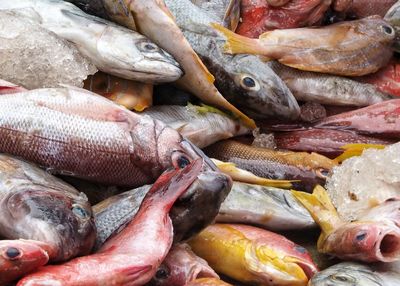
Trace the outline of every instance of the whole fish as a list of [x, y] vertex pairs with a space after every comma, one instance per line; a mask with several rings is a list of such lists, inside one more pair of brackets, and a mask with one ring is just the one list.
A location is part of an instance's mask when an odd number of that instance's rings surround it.
[[84, 56], [88, 57], [99, 70], [127, 79], [144, 81], [145, 82], [171, 82], [176, 80], [183, 74], [177, 62], [168, 54], [148, 39], [140, 34], [97, 17], [88, 15], [72, 4], [64, 1], [46, 0], [23, 0], [17, 1], [5, 0], [0, 2], [0, 9], [22, 9], [29, 8], [34, 10], [40, 17], [39, 23], [45, 28], [53, 32], [59, 36], [75, 44], [78, 49]]
[[293, 183], [293, 187], [307, 190], [311, 190], [317, 184], [325, 182], [326, 174], [337, 164], [329, 159], [321, 155], [314, 153], [299, 153], [287, 151], [278, 151], [254, 147], [232, 140], [225, 140], [214, 144], [206, 148], [205, 151], [210, 157], [226, 162], [230, 162], [234, 163], [240, 168], [251, 172], [258, 176], [270, 179], [289, 180], [299, 180], [300, 182]]
[[314, 221], [305, 208], [293, 197], [291, 192], [287, 190], [270, 187], [234, 182], [232, 189], [228, 196], [222, 204], [218, 215], [216, 221], [221, 223], [225, 222], [230, 223], [239, 223], [257, 225], [273, 231], [280, 231], [312, 228], [316, 226]]
[[342, 12], [346, 14], [348, 18], [359, 19], [374, 15], [378, 15], [384, 17], [387, 12], [398, 0], [381, 0], [377, 1], [365, 0], [333, 0], [333, 7], [335, 11]]
[[348, 286], [358, 285], [367, 286], [395, 286], [400, 285], [400, 275], [399, 271], [400, 267], [399, 263], [389, 263], [368, 265], [354, 262], [343, 262], [317, 273], [310, 281], [308, 286], [329, 286], [333, 285]]
[[219, 277], [207, 263], [205, 260], [195, 255], [188, 244], [182, 243], [173, 246], [164, 260], [158, 269], [155, 275], [150, 282], [149, 285], [154, 286], [159, 286], [163, 285], [168, 286], [186, 286], [190, 282], [194, 280], [198, 277], [205, 278], [214, 278], [218, 279]]
[[[204, 159], [203, 170], [183, 199], [177, 201], [181, 211], [171, 212], [179, 232], [188, 235], [197, 228], [197, 231], [212, 221], [217, 214], [220, 204], [229, 192], [232, 179], [217, 171], [216, 167], [204, 153], [180, 135], [177, 131], [150, 117], [136, 114], [100, 96], [83, 89], [73, 88], [59, 88], [57, 89], [42, 89], [0, 96], [0, 124], [1, 134], [0, 151], [22, 157], [46, 168], [49, 172], [82, 178], [104, 184], [131, 187], [152, 183], [165, 170], [171, 168], [183, 168], [192, 161], [200, 158]], [[192, 215], [196, 215], [202, 213], [201, 219], [197, 220], [190, 219]], [[204, 213], [204, 206], [209, 210]], [[182, 230], [189, 226], [190, 229]]]
[[395, 37], [395, 29], [377, 15], [359, 20], [343, 22], [319, 28], [304, 28], [276, 30], [264, 33], [257, 39], [252, 39], [236, 34], [217, 24], [212, 25], [224, 34], [227, 40], [225, 51], [232, 54], [243, 53], [258, 54], [276, 60], [285, 65], [302, 70], [333, 74], [345, 76], [359, 76], [375, 72], [388, 63], [393, 53], [391, 46]]
[[84, 88], [93, 92], [99, 94], [112, 100], [116, 103], [124, 106], [128, 109], [138, 111], [142, 111], [152, 105], [153, 91], [153, 85], [124, 79], [100, 72], [99, 72], [94, 75], [89, 77], [85, 82]]
[[0, 79], [0, 95], [5, 94], [16, 93], [24, 91], [26, 91], [26, 89], [17, 85], [14, 84]]
[[400, 260], [400, 199], [391, 199], [370, 209], [363, 213], [359, 213], [355, 220], [348, 222], [341, 218], [338, 214], [330, 199], [328, 194], [321, 186], [317, 186], [312, 194], [305, 193], [294, 191], [293, 194], [307, 208], [314, 219], [319, 225], [322, 231], [318, 241], [317, 247], [319, 252], [336, 256], [342, 259], [353, 260], [357, 260], [367, 262], [391, 262]]
[[199, 148], [203, 148], [221, 140], [241, 135], [250, 134], [250, 130], [239, 121], [224, 113], [216, 109], [204, 106], [203, 107], [191, 105], [186, 106], [170, 105], [153, 106], [142, 113], [150, 116], [165, 123], [172, 128], [176, 130]]
[[250, 283], [253, 285], [307, 285], [307, 281], [318, 271], [317, 267], [312, 260], [306, 249], [288, 240], [283, 236], [254, 227], [242, 225], [226, 224], [216, 224], [208, 227], [197, 236], [188, 242], [195, 253], [206, 260], [213, 269], [220, 273], [228, 276], [243, 283]]
[[199, 278], [201, 279], [197, 279], [186, 284], [185, 286], [232, 286], [232, 285], [225, 282], [216, 278]]
[[390, 23], [394, 28], [396, 32], [396, 36], [394, 45], [393, 46], [396, 52], [399, 53], [400, 51], [400, 2], [398, 1], [392, 1], [395, 2], [393, 6], [389, 9], [384, 17], [384, 19]]
[[0, 221], [0, 236], [9, 239], [27, 239], [40, 241], [50, 245], [51, 249], [47, 250], [50, 261], [64, 261], [76, 256], [89, 253], [95, 241], [95, 228], [90, 205], [85, 195], [67, 184], [44, 171], [28, 163], [6, 155], [0, 155], [0, 208], [1, 212]]
[[173, 241], [173, 226], [168, 214], [175, 201], [188, 190], [201, 171], [202, 165], [201, 158], [181, 169], [169, 171], [160, 176], [145, 198], [135, 218], [119, 233], [103, 245], [99, 251], [94, 254], [74, 259], [64, 264], [44, 267], [37, 272], [27, 276], [18, 282], [17, 286], [30, 285], [64, 285], [79, 286], [112, 285], [116, 286], [129, 285], [145, 285], [156, 273], [158, 268], [168, 253]]
[[297, 100], [301, 101], [312, 102], [329, 105], [340, 105], [359, 106], [361, 107], [370, 105], [391, 99], [391, 97], [381, 92], [373, 85], [360, 83], [354, 80], [343, 77], [336, 76], [312, 72], [303, 71], [288, 67], [274, 61], [269, 64], [269, 65], [287, 85]]
[[225, 98], [253, 118], [262, 118], [274, 116], [294, 119], [299, 116], [299, 107], [295, 99], [281, 79], [260, 59], [256, 56], [252, 55], [239, 55], [235, 56], [224, 54], [222, 50], [225, 41], [211, 25], [214, 22], [219, 22], [219, 19], [214, 19], [188, 0], [164, 0], [167, 6], [176, 18], [177, 25], [181, 28], [186, 38], [203, 61], [207, 67], [216, 77], [215, 85]]
[[236, 31], [238, 34], [252, 38], [258, 38], [263, 32], [279, 29], [286, 29], [303, 27], [315, 25], [320, 22], [331, 3], [331, 0], [241, 0], [241, 21]]

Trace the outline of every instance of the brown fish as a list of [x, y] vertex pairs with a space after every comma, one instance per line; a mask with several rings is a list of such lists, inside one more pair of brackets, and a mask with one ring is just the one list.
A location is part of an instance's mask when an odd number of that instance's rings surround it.
[[375, 72], [388, 63], [393, 53], [391, 46], [395, 37], [395, 29], [377, 15], [359, 20], [343, 22], [320, 28], [307, 28], [276, 30], [262, 34], [259, 39], [252, 39], [238, 35], [217, 24], [213, 26], [227, 37], [225, 49], [227, 53], [235, 54], [242, 53], [259, 54], [272, 59], [276, 59], [283, 64], [302, 70], [349, 76], [359, 76]]

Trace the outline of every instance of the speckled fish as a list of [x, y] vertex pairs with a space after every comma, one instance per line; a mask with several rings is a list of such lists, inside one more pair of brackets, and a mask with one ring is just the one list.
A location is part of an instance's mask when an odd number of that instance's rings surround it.
[[205, 260], [195, 255], [188, 244], [182, 243], [173, 246], [164, 260], [158, 269], [155, 275], [149, 283], [149, 286], [185, 286], [190, 282], [198, 278], [214, 278], [218, 279], [219, 277], [207, 263]]
[[316, 184], [325, 183], [326, 175], [336, 163], [322, 155], [297, 152], [271, 150], [264, 148], [259, 148], [244, 144], [234, 140], [225, 140], [216, 143], [206, 148], [205, 151], [210, 157], [226, 162], [231, 162], [236, 164], [240, 168], [251, 172], [258, 176], [270, 179], [289, 180], [299, 180], [300, 182], [293, 183], [293, 187], [307, 190], [311, 190]]
[[228, 196], [222, 204], [218, 215], [216, 219], [217, 222], [239, 223], [255, 225], [271, 230], [276, 231], [303, 229], [311, 228], [316, 226], [315, 222], [304, 207], [293, 196], [291, 192], [287, 190], [270, 187], [246, 184], [244, 183], [234, 182], [232, 189]]
[[[175, 215], [174, 220], [177, 224], [177, 228], [191, 226], [200, 229], [212, 221], [218, 212], [219, 206], [231, 188], [231, 178], [217, 171], [216, 166], [196, 147], [189, 141], [185, 140], [177, 131], [150, 117], [134, 113], [100, 96], [83, 89], [73, 88], [58, 88], [54, 89], [41, 89], [8, 95], [1, 95], [0, 100], [0, 120], [1, 134], [0, 151], [22, 157], [46, 168], [49, 172], [77, 177], [104, 184], [131, 187], [152, 183], [166, 169], [183, 167], [199, 157], [204, 159], [203, 170], [186, 195], [186, 200], [179, 200], [180, 206], [186, 212], [181, 216]], [[208, 212], [203, 214], [203, 220], [189, 220], [183, 223], [192, 213], [204, 211], [204, 204], [208, 206]]]
[[47, 250], [50, 261], [65, 261], [75, 256], [89, 253], [94, 243], [95, 237], [95, 228], [90, 205], [85, 195], [79, 192], [71, 186], [40, 169], [28, 163], [6, 155], [0, 155], [0, 208], [1, 212], [0, 221], [0, 236], [9, 239], [24, 239], [37, 240], [49, 244], [52, 248]]
[[400, 285], [400, 263], [386, 263], [369, 265], [352, 262], [343, 262], [330, 267], [316, 274], [309, 282], [308, 286], [330, 286], [334, 285], [341, 286], [352, 286], [356, 285], [361, 286], [396, 286]]
[[335, 11], [345, 13], [348, 18], [356, 19], [355, 18], [359, 19], [374, 15], [378, 15], [382, 17], [386, 14], [389, 9], [395, 4], [397, 0], [378, 0], [380, 1], [374, 0], [334, 0], [332, 6]]
[[153, 93], [153, 85], [124, 79], [100, 72], [99, 72], [94, 75], [89, 77], [84, 83], [84, 88], [98, 94], [110, 99], [116, 103], [124, 106], [128, 109], [138, 111], [142, 111], [152, 105]]
[[5, 94], [16, 93], [24, 91], [26, 91], [26, 89], [17, 85], [14, 84], [0, 79], [0, 95]]
[[216, 278], [201, 278], [190, 282], [184, 286], [232, 286], [232, 285]]
[[225, 34], [227, 40], [225, 51], [232, 54], [247, 53], [262, 55], [276, 60], [285, 65], [302, 70], [346, 76], [359, 76], [375, 72], [388, 63], [393, 53], [391, 46], [395, 37], [395, 29], [377, 15], [359, 20], [343, 22], [319, 28], [304, 28], [276, 30], [264, 33], [257, 39], [252, 39], [236, 34], [217, 24], [212, 25]]
[[22, 0], [18, 1], [4, 0], [0, 2], [0, 9], [18, 9], [31, 8], [41, 17], [40, 22], [41, 26], [53, 32], [59, 36], [75, 44], [79, 51], [85, 56], [91, 60], [96, 67], [100, 70], [123, 78], [148, 82], [171, 82], [176, 80], [182, 76], [182, 72], [177, 62], [168, 54], [151, 41], [140, 34], [97, 17], [88, 15], [72, 4], [64, 1], [46, 0]]
[[169, 105], [153, 106], [142, 113], [150, 116], [165, 123], [169, 126], [178, 131], [184, 137], [189, 140], [199, 148], [203, 148], [221, 140], [241, 135], [249, 134], [251, 131], [239, 121], [217, 109], [205, 106], [201, 107], [192, 105], [185, 106]]
[[216, 224], [208, 227], [197, 236], [188, 242], [195, 253], [206, 260], [212, 268], [221, 273], [241, 282], [253, 285], [275, 285], [306, 286], [309, 279], [318, 271], [317, 267], [312, 260], [306, 249], [288, 240], [282, 236], [265, 230], [250, 226], [229, 224]]
[[312, 72], [303, 71], [288, 67], [277, 62], [274, 61], [269, 63], [269, 66], [282, 78], [297, 100], [308, 102], [315, 102], [326, 105], [339, 105], [358, 106], [363, 107], [391, 99], [391, 97], [379, 91], [374, 85], [361, 83], [354, 80], [343, 77]]
[[224, 54], [222, 50], [224, 43], [224, 38], [220, 36], [218, 32], [211, 27], [211, 23], [215, 22], [219, 22], [219, 19], [214, 19], [188, 0], [164, 0], [167, 6], [176, 18], [176, 22], [193, 48], [199, 55], [207, 67], [216, 77], [215, 85], [221, 93], [226, 99], [248, 115], [254, 118], [262, 118], [274, 116], [294, 119], [298, 117], [299, 113], [299, 106], [290, 91], [278, 76], [260, 59], [256, 56], [252, 55], [239, 55], [235, 56]]
[[167, 255], [173, 241], [173, 228], [169, 213], [175, 201], [187, 191], [200, 173], [202, 168], [201, 159], [197, 159], [182, 169], [172, 170], [163, 173], [153, 186], [146, 196], [135, 218], [127, 225], [125, 229], [109, 240], [94, 254], [73, 259], [67, 263], [55, 266], [45, 266], [37, 272], [27, 276], [18, 282], [18, 286], [62, 285], [69, 286], [92, 286], [111, 285], [115, 286], [144, 285], [156, 274], [158, 268]]

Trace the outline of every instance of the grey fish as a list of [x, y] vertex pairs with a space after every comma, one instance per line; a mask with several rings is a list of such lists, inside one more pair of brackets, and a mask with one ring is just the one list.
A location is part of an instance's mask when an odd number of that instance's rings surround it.
[[308, 286], [333, 286], [331, 285], [340, 286], [396, 286], [400, 285], [400, 263], [370, 264], [369, 265], [351, 262], [342, 262], [326, 269], [316, 274], [309, 282]]
[[81, 53], [90, 59], [97, 68], [101, 71], [127, 79], [143, 81], [144, 82], [171, 82], [176, 80], [181, 77], [183, 73], [178, 64], [169, 54], [162, 50], [150, 40], [138, 33], [98, 17], [88, 15], [72, 4], [64, 1], [48, 0], [21, 0], [17, 1], [3, 0], [0, 3], [0, 9], [24, 9], [28, 8], [32, 9], [41, 17], [40, 22], [41, 26], [53, 32], [59, 36], [75, 44]]
[[393, 46], [396, 52], [399, 53], [400, 51], [400, 1], [397, 1], [389, 10], [386, 14], [384, 18], [387, 21], [393, 26], [396, 32], [396, 35]]
[[234, 182], [233, 186], [231, 191], [221, 206], [219, 213], [216, 219], [217, 222], [252, 224], [264, 227], [269, 230], [278, 231], [304, 229], [315, 227], [317, 226], [309, 213], [293, 196], [291, 192], [287, 190], [270, 187]]
[[214, 22], [219, 22], [219, 19], [208, 15], [203, 11], [188, 0], [166, 0], [165, 3], [174, 15], [178, 25], [193, 48], [216, 79], [215, 84], [218, 89], [224, 96], [228, 100], [246, 113], [254, 118], [263, 118], [271, 116], [275, 116], [293, 119], [299, 117], [299, 107], [296, 100], [282, 80], [261, 60], [257, 56], [249, 55], [240, 55], [232, 56], [223, 53], [222, 48], [226, 39], [209, 25]]
[[346, 105], [363, 107], [391, 99], [392, 97], [381, 92], [373, 85], [365, 83], [361, 83], [348, 78], [320, 73], [303, 71], [285, 66], [276, 61], [273, 61], [268, 64], [281, 78], [289, 88], [297, 100], [314, 102], [329, 105]]
[[193, 106], [163, 105], [161, 106], [154, 106], [147, 109], [142, 113], [150, 116], [167, 124], [167, 125], [180, 132], [181, 135], [189, 140], [199, 148], [203, 148], [221, 140], [241, 135], [250, 134], [252, 131], [240, 122], [214, 108], [207, 110], [207, 107]]

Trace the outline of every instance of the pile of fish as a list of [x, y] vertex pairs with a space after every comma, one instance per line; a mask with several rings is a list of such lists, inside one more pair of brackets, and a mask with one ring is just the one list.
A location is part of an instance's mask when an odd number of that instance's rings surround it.
[[117, 286], [144, 285], [191, 286], [246, 285], [291, 286], [367, 285], [400, 286], [400, 96], [400, 1], [391, 0], [99, 0], [0, 0], [0, 286]]

